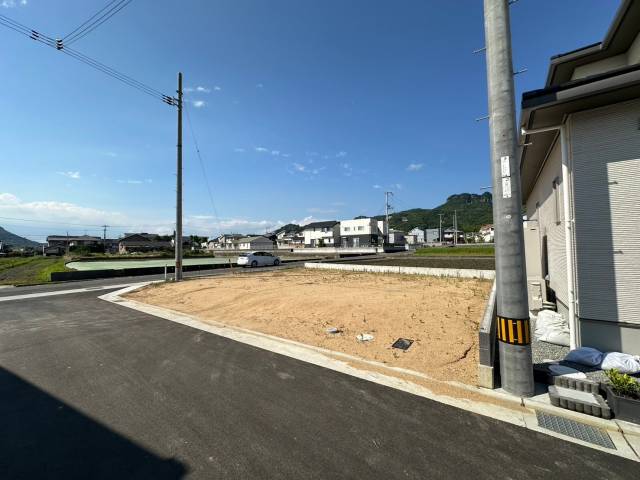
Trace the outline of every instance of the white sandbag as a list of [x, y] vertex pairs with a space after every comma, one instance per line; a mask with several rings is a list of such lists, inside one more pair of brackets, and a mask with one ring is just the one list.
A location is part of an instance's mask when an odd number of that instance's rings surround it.
[[587, 366], [591, 366], [593, 367], [598, 366], [601, 364], [604, 354], [600, 351], [594, 348], [588, 347], [582, 347], [570, 351], [565, 358], [565, 360]]
[[634, 374], [640, 372], [640, 356], [636, 356], [617, 352], [608, 352], [604, 354], [600, 369], [605, 370], [616, 369], [621, 373]]
[[535, 337], [537, 340], [564, 346], [569, 346], [570, 337], [568, 325], [562, 314], [549, 310], [543, 310], [538, 313], [535, 325]]

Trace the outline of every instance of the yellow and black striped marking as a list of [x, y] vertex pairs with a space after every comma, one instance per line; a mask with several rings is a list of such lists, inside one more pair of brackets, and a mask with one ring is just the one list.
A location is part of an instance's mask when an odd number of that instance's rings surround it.
[[497, 316], [497, 336], [500, 341], [510, 344], [517, 345], [530, 345], [530, 324], [529, 319], [513, 319]]

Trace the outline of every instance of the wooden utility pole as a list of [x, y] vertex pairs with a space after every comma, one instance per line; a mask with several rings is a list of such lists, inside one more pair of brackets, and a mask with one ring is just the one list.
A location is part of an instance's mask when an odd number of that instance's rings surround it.
[[177, 148], [177, 166], [176, 213], [175, 245], [175, 270], [174, 281], [181, 281], [183, 277], [182, 264], [182, 189], [183, 185], [182, 174], [182, 120], [183, 98], [183, 77], [181, 71], [178, 75], [178, 106], [178, 113]]

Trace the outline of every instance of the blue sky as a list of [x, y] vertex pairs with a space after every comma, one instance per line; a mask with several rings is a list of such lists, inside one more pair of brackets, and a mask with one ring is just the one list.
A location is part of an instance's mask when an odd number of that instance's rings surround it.
[[[452, 193], [475, 192], [490, 184], [487, 122], [476, 122], [487, 110], [484, 56], [470, 53], [484, 44], [482, 1], [373, 0], [134, 0], [130, 5], [72, 47], [167, 94], [174, 94], [178, 70], [184, 71], [190, 113], [216, 205], [214, 212], [186, 121], [185, 126], [184, 204], [186, 233], [213, 235], [219, 231], [260, 232], [279, 223], [382, 214], [385, 190], [395, 191], [395, 209], [438, 206]], [[98, 234], [101, 230], [88, 225], [123, 225], [109, 230], [110, 237], [131, 230], [167, 232], [174, 230], [176, 110], [75, 60], [5, 28], [0, 28], [2, 82], [0, 216], [53, 222], [41, 223], [0, 219], [3, 227], [41, 241], [44, 234], [64, 232]], [[516, 77], [517, 93], [543, 87], [550, 56], [602, 40], [618, 5], [618, 0], [521, 0], [511, 7], [515, 69], [528, 67], [528, 72]], [[0, 0], [0, 13], [55, 38], [69, 32], [106, 4], [107, 0]]]

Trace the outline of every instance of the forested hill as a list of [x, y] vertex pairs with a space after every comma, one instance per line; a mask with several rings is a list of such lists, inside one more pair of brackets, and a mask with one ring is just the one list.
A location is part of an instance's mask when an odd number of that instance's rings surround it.
[[38, 247], [40, 244], [23, 237], [21, 237], [10, 232], [1, 227], [0, 228], [0, 241], [4, 244], [13, 246], [14, 248], [31, 247]]
[[[459, 229], [467, 232], [476, 231], [483, 225], [493, 223], [492, 214], [492, 195], [488, 192], [479, 195], [467, 193], [455, 194], [448, 197], [445, 203], [432, 209], [417, 208], [403, 211], [393, 212], [390, 221], [390, 227], [407, 232], [414, 228], [437, 228], [439, 224], [439, 214], [443, 214], [442, 223], [444, 228], [452, 227], [454, 211], [457, 211]], [[377, 219], [383, 219], [385, 216], [378, 216]]]

